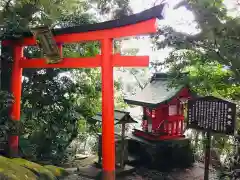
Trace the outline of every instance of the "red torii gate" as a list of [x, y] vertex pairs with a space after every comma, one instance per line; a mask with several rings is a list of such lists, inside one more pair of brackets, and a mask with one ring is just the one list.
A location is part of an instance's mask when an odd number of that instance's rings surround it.
[[[146, 67], [149, 63], [149, 56], [122, 56], [118, 54], [113, 54], [113, 39], [116, 38], [154, 33], [157, 31], [157, 19], [162, 18], [161, 13], [164, 5], [160, 5], [141, 13], [125, 17], [124, 19], [117, 20], [84, 26], [77, 26], [53, 31], [55, 41], [58, 43], [69, 43], [85, 41], [100, 41], [101, 45], [101, 55], [97, 55], [96, 57], [80, 58], [65, 58], [60, 62], [56, 64], [47, 64], [45, 59], [27, 59], [23, 54], [23, 46], [29, 46], [36, 45], [36, 41], [32, 34], [30, 33], [25, 34], [23, 39], [19, 40], [4, 40], [2, 44], [4, 46], [12, 45], [14, 49], [13, 59], [14, 59], [12, 72], [11, 89], [15, 99], [10, 115], [12, 120], [16, 121], [20, 121], [20, 109], [22, 85], [22, 68], [90, 68], [101, 67], [102, 71], [102, 112], [103, 116], [102, 127], [102, 134], [103, 170], [105, 178], [110, 179], [115, 179], [115, 150], [114, 127], [114, 104], [113, 67], [132, 67], [136, 66], [141, 67]], [[19, 137], [14, 135], [9, 137], [9, 144], [10, 152], [18, 154]], [[59, 46], [60, 52], [62, 51], [62, 46]]]

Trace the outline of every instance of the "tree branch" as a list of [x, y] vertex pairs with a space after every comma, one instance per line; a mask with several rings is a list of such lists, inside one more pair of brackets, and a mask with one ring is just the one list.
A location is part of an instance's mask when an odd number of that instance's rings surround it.
[[134, 77], [137, 82], [139, 87], [142, 89], [144, 89], [144, 87], [140, 82], [136, 75], [136, 74], [131, 71], [130, 72]]
[[3, 10], [4, 12], [6, 10], [8, 13], [10, 6], [10, 4], [12, 0], [8, 0], [6, 3], [6, 4]]

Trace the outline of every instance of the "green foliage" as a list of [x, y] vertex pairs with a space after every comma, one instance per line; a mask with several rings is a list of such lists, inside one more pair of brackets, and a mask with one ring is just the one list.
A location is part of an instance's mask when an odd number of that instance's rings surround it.
[[77, 11], [79, 12], [86, 11], [88, 6], [86, 1], [82, 1], [70, 0], [67, 1], [63, 0], [54, 1], [50, 0], [20, 0], [14, 3], [12, 0], [6, 0], [8, 1], [3, 1], [1, 5], [2, 9], [0, 11], [0, 25], [5, 28], [1, 33], [3, 37], [10, 36], [18, 36], [24, 31], [28, 30], [29, 26], [44, 25], [48, 25], [50, 26], [55, 24], [59, 21], [59, 17], [70, 14]]
[[[238, 29], [239, 23], [237, 23], [239, 19], [238, 17], [234, 18], [227, 16], [227, 10], [222, 1], [219, 0], [209, 1], [188, 0], [190, 1], [185, 1], [177, 6], [178, 7], [183, 5], [192, 11], [195, 16], [195, 20], [198, 24], [198, 28], [200, 32], [194, 35], [179, 32], [169, 27], [164, 27], [161, 31], [165, 38], [163, 41], [158, 41], [158, 34], [155, 38], [154, 41], [157, 48], [171, 47], [174, 49], [163, 64], [156, 63], [155, 66], [165, 65], [176, 77], [174, 83], [183, 83], [190, 84], [193, 89], [202, 95], [212, 95], [236, 101], [239, 101], [240, 83], [238, 56], [239, 50], [239, 38]], [[182, 77], [178, 76], [183, 72], [187, 72], [189, 76]]]
[[[23, 83], [23, 94], [22, 103], [23, 107], [22, 112], [22, 121], [25, 126], [25, 133], [32, 145], [35, 144], [36, 152], [36, 159], [47, 158], [54, 159], [57, 161], [61, 160], [66, 149], [73, 139], [77, 137], [79, 130], [82, 131], [79, 127], [79, 120], [83, 119], [87, 119], [93, 116], [96, 112], [100, 111], [101, 104], [100, 100], [101, 94], [101, 88], [100, 73], [99, 69], [80, 69], [76, 70], [58, 69], [43, 69], [39, 71], [28, 70], [24, 72], [26, 78]], [[69, 47], [67, 45], [64, 49], [64, 53], [70, 55], [71, 52], [76, 58], [76, 55], [81, 56], [89, 56], [89, 52], [88, 50], [82, 55], [73, 45]], [[91, 128], [87, 131], [94, 131], [96, 130]], [[97, 50], [92, 51], [97, 53]]]
[[129, 6], [129, 0], [113, 0], [115, 1], [109, 0], [90, 0], [90, 3], [93, 4], [95, 3], [98, 10], [99, 8], [101, 15], [108, 15], [110, 14], [113, 18], [111, 19], [114, 19], [122, 17], [126, 15], [128, 15], [132, 14], [132, 11], [130, 7]]
[[[35, 160], [50, 159], [57, 163], [61, 161], [64, 157], [65, 151], [74, 138], [81, 136], [82, 141], [89, 135], [100, 131], [100, 127], [87, 120], [95, 114], [95, 113], [101, 111], [101, 82], [100, 69], [78, 69], [74, 70], [70, 69], [25, 69], [23, 73], [24, 78], [23, 83], [21, 121], [25, 128], [20, 140], [21, 149], [24, 156]], [[79, 0], [58, 0], [54, 1], [46, 0], [20, 0], [15, 2], [11, 0], [5, 0], [0, 2], [0, 22], [1, 30], [0, 39], [11, 37], [20, 37], [23, 31], [27, 31], [32, 27], [43, 25], [47, 25], [51, 27], [68, 27], [78, 25], [94, 23], [100, 21], [95, 15], [89, 13], [89, 10], [94, 6], [93, 1]], [[90, 57], [99, 54], [99, 42], [86, 42], [77, 44], [65, 44], [63, 47], [63, 53], [64, 57]], [[95, 1], [94, 3], [99, 7], [101, 7], [100, 12], [103, 14], [111, 13], [115, 17], [123, 15], [129, 10], [127, 1], [122, 2], [115, 0], [108, 5], [109, 1]], [[26, 47], [24, 51], [25, 56], [31, 58], [38, 57], [42, 57], [42, 53], [40, 49], [36, 47]], [[2, 62], [12, 62], [11, 47], [2, 57]], [[121, 96], [117, 100], [118, 107], [122, 105], [118, 102], [122, 101]], [[120, 88], [119, 84], [115, 83], [116, 91]], [[106, 11], [105, 7], [109, 8], [111, 11]], [[117, 9], [111, 8], [116, 5]]]
[[[236, 103], [238, 108], [237, 117], [237, 128], [239, 128], [239, 123], [240, 81], [240, 65], [238, 57], [240, 48], [239, 17], [229, 17], [229, 13], [222, 0], [216, 0], [210, 1], [204, 0], [186, 0], [177, 5], [176, 8], [183, 6], [192, 11], [195, 16], [195, 23], [197, 23], [197, 32], [193, 35], [186, 33], [188, 32], [183, 33], [176, 30], [171, 27], [167, 26], [161, 28], [161, 33], [157, 35], [152, 39], [158, 49], [169, 47], [174, 48], [164, 63], [157, 63], [153, 66], [160, 66], [167, 67], [174, 76], [173, 85], [180, 84], [189, 84], [192, 89], [201, 95], [211, 95], [230, 100]], [[233, 147], [231, 143], [231, 137], [225, 137], [218, 135], [214, 135], [213, 146], [218, 149], [221, 155], [231, 156], [229, 153], [233, 151]], [[181, 77], [180, 73], [188, 72], [187, 76]], [[165, 39], [159, 41], [159, 35], [163, 35]]]
[[12, 104], [14, 100], [11, 94], [5, 91], [0, 91], [0, 100], [1, 98], [0, 103], [0, 125], [5, 125], [7, 120], [9, 120], [8, 117], [8, 108], [11, 107]]
[[[184, 5], [194, 13], [196, 21], [198, 24], [198, 29], [200, 32], [194, 35], [189, 35], [185, 33], [181, 33], [177, 31], [170, 27], [164, 27], [160, 30], [166, 38], [162, 41], [157, 41], [156, 44], [158, 48], [161, 48], [169, 46], [173, 47], [175, 49], [167, 61], [171, 63], [174, 61], [179, 63], [175, 63], [179, 70], [186, 66], [193, 65], [197, 60], [203, 62], [217, 62], [223, 66], [228, 67], [232, 74], [232, 82], [234, 79], [236, 83], [239, 83], [240, 71], [239, 73], [240, 65], [238, 60], [239, 46], [239, 22], [239, 18], [232, 18], [227, 15], [227, 10], [221, 0], [207, 1], [197, 1], [185, 1]], [[190, 59], [189, 58], [190, 56], [195, 57]]]

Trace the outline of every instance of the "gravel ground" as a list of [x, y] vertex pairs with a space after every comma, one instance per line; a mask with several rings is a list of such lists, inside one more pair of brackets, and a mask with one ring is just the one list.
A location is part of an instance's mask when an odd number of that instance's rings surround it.
[[[203, 175], [201, 175], [197, 177], [192, 175], [191, 170], [181, 171], [176, 171], [172, 173], [164, 173], [159, 171], [146, 169], [147, 168], [139, 168], [133, 173], [129, 175], [122, 177], [117, 177], [116, 180], [184, 180], [203, 180]], [[84, 177], [80, 176], [82, 175], [73, 174], [69, 176], [64, 178], [63, 180], [91, 180], [91, 179]], [[218, 180], [215, 172], [214, 171], [210, 171], [210, 175], [209, 180]]]
[[70, 175], [66, 177], [63, 179], [61, 180], [93, 180], [85, 177], [83, 177], [77, 174], [73, 174], [71, 175]]
[[126, 176], [121, 178], [117, 178], [117, 179], [122, 180], [167, 180], [166, 177], [166, 173], [165, 173], [158, 171], [153, 170], [149, 170], [145, 168], [140, 168], [135, 171], [137, 172], [135, 172], [131, 175]]
[[[164, 173], [159, 171], [144, 169], [145, 168], [141, 168], [131, 175], [118, 179], [121, 180], [203, 180], [203, 178], [202, 176], [198, 177], [191, 176], [191, 174], [188, 176], [181, 174], [182, 170], [181, 172], [167, 173], [166, 172]], [[215, 173], [211, 172], [210, 171], [210, 175], [209, 180], [218, 180]]]

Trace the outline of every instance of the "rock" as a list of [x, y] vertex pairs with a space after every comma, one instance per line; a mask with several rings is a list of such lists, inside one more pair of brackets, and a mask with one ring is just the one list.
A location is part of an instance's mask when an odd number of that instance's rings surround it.
[[82, 154], [77, 154], [74, 156], [76, 157], [74, 158], [79, 160], [87, 158], [89, 156]]
[[101, 174], [101, 169], [99, 169], [93, 166], [89, 165], [90, 166], [80, 167], [79, 166], [78, 171], [79, 175], [90, 178], [94, 179], [98, 179], [99, 174]]
[[[204, 175], [204, 168], [202, 168], [202, 163], [200, 167], [198, 164], [194, 164], [192, 168], [182, 169], [174, 169], [174, 171], [164, 172], [158, 171], [160, 170], [156, 170], [145, 168], [138, 168], [135, 172], [131, 174], [120, 178], [117, 177], [116, 180], [199, 180], [203, 179]], [[217, 176], [216, 171], [212, 170], [210, 170], [209, 175], [209, 180], [218, 180]]]
[[169, 140], [157, 142], [152, 142], [144, 141], [137, 139], [134, 136], [134, 139], [129, 140], [129, 144], [128, 149], [130, 155], [133, 155], [139, 157], [138, 161], [134, 162], [138, 165], [149, 167], [155, 169], [167, 171], [176, 168], [186, 168], [191, 167], [194, 162], [194, 158], [193, 153], [194, 155], [189, 139], [182, 138], [177, 140]]
[[60, 177], [63, 177], [69, 174], [65, 170], [65, 169], [50, 165], [42, 166], [38, 164], [24, 159], [18, 158], [11, 159], [6, 157], [0, 156], [0, 180], [55, 180]]
[[74, 173], [78, 171], [78, 168], [66, 168], [65, 170], [69, 173]]
[[79, 167], [83, 167], [91, 165], [98, 161], [98, 156], [92, 155], [93, 156], [89, 156], [88, 158], [80, 160], [76, 160], [75, 159], [74, 164]]
[[[204, 175], [204, 164], [200, 163], [197, 163], [193, 164], [193, 167], [186, 169], [179, 169], [176, 171], [169, 174], [173, 179], [178, 180], [192, 180], [194, 179], [199, 180], [203, 179]], [[211, 180], [212, 178], [216, 178], [216, 175], [213, 170], [211, 166], [209, 169], [209, 177], [212, 177], [208, 179]]]
[[67, 176], [61, 180], [93, 180], [85, 177], [83, 177], [77, 174], [72, 174], [68, 176]]
[[52, 172], [53, 175], [57, 177], [63, 177], [69, 175], [69, 173], [64, 168], [56, 167], [58, 166], [49, 165], [45, 165], [44, 168], [45, 168]]
[[38, 176], [32, 172], [32, 171], [17, 164], [12, 162], [11, 159], [6, 158], [2, 156], [0, 156], [0, 179], [3, 180], [37, 180], [38, 178]]
[[31, 170], [37, 174], [42, 178], [46, 180], [55, 180], [56, 178], [51, 171], [38, 164], [24, 159], [19, 158], [15, 158], [11, 160], [13, 161], [13, 162], [23, 167], [27, 168]]

